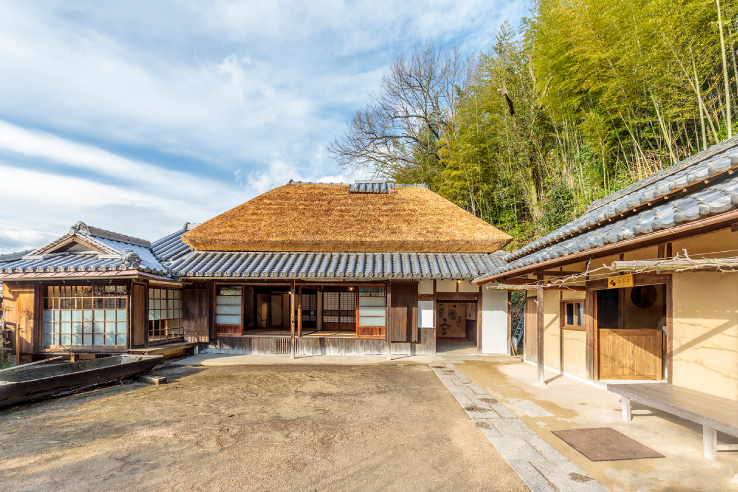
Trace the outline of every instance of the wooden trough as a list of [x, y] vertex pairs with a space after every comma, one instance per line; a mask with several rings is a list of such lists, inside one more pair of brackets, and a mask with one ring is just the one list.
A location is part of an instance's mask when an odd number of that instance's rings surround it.
[[0, 372], [0, 407], [4, 407], [35, 400], [64, 393], [71, 391], [103, 384], [150, 371], [164, 358], [160, 356], [128, 355], [123, 355], [75, 362], [65, 362], [45, 365], [21, 366], [8, 371]]

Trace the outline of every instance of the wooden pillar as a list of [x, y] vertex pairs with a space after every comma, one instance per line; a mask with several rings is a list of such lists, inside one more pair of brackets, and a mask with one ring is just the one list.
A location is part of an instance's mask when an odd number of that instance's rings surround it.
[[631, 404], [630, 399], [625, 397], [621, 397], [622, 412], [623, 420], [627, 422], [632, 421]]
[[585, 334], [586, 344], [585, 351], [587, 374], [589, 379], [593, 380], [597, 379], [595, 369], [596, 365], [595, 356], [595, 321], [594, 317], [595, 313], [595, 309], [596, 291], [592, 289], [588, 288], [586, 292], [585, 303]]
[[295, 354], [296, 350], [295, 343], [295, 318], [294, 311], [295, 287], [295, 283], [293, 280], [290, 292], [290, 316], [291, 338], [291, 358], [295, 360]]
[[391, 329], [392, 323], [390, 315], [391, 311], [391, 286], [388, 280], [385, 285], [386, 299], [386, 305], [385, 328], [385, 335], [387, 348], [387, 352], [388, 360], [392, 360], [391, 347]]
[[512, 292], [507, 290], [507, 349], [507, 355], [513, 355], [517, 356], [517, 347], [512, 347], [512, 312], [511, 314], [512, 306]]
[[538, 287], [537, 290], [537, 366], [538, 382], [544, 384], [545, 384], [544, 368], [544, 291], [542, 287]]
[[302, 285], [298, 287], [297, 311], [297, 336], [302, 338], [302, 319], [303, 291], [303, 287]]
[[716, 430], [703, 425], [703, 449], [704, 457], [713, 461], [717, 460], [717, 453], [718, 449], [717, 440], [717, 434]]
[[[667, 381], [669, 384], [673, 383], [673, 279], [672, 275], [667, 275], [665, 290], [666, 302], [666, 363]], [[670, 248], [671, 243], [667, 244]]]

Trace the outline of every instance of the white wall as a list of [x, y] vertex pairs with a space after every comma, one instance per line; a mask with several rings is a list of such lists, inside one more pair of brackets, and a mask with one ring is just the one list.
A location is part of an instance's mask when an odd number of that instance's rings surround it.
[[507, 326], [507, 304], [508, 292], [503, 290], [493, 290], [482, 287], [482, 353], [489, 354], [508, 354]]
[[431, 279], [423, 279], [419, 281], [418, 288], [418, 294], [433, 294], [433, 280]]
[[423, 328], [434, 328], [434, 301], [418, 301], [418, 327]]

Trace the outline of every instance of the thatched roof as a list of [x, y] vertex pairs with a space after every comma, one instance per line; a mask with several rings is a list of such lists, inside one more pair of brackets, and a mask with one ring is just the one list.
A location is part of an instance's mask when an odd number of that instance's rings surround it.
[[194, 249], [202, 251], [254, 251], [355, 252], [491, 252], [499, 250], [510, 241], [511, 237], [424, 187], [392, 187], [388, 193], [355, 193], [349, 191], [349, 184], [335, 184], [290, 183], [265, 193], [206, 222], [183, 234], [182, 240]]

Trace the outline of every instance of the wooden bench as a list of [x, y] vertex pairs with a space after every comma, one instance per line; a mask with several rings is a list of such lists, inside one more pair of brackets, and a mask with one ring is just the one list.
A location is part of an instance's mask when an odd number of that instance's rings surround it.
[[644, 384], [607, 384], [607, 390], [621, 396], [623, 417], [624, 421], [632, 421], [630, 400], [634, 400], [642, 404], [699, 424], [703, 426], [703, 448], [705, 457], [712, 460], [717, 460], [717, 451], [738, 450], [738, 445], [717, 445], [717, 431], [733, 436], [738, 437], [738, 401], [735, 401], [664, 383], [646, 383]]

